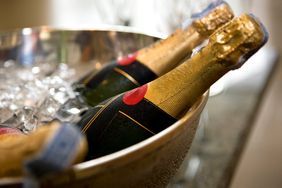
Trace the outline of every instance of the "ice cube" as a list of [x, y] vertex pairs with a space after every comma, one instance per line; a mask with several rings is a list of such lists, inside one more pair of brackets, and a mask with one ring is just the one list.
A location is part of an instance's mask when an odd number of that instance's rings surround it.
[[21, 130], [26, 133], [31, 131], [35, 130], [38, 124], [38, 118], [36, 117], [34, 108], [28, 107], [23, 107], [23, 108], [16, 110], [11, 117], [4, 122], [2, 123], [5, 124], [7, 126], [20, 129]]
[[56, 118], [60, 120], [60, 121], [67, 122], [75, 123], [80, 120], [81, 116], [80, 115], [89, 108], [87, 104], [83, 102], [83, 101], [81, 98], [77, 97], [69, 100], [63, 105], [62, 105], [56, 114]]

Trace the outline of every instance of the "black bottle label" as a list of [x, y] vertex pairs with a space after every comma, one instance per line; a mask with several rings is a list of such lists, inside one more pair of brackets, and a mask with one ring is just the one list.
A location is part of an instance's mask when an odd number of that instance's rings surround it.
[[78, 124], [81, 128], [82, 132], [86, 133], [89, 145], [89, 154], [87, 158], [90, 159], [96, 158], [125, 148], [141, 141], [163, 130], [174, 123], [177, 120], [144, 98], [142, 92], [134, 96], [126, 96], [127, 93], [112, 98], [98, 105], [86, 113]]

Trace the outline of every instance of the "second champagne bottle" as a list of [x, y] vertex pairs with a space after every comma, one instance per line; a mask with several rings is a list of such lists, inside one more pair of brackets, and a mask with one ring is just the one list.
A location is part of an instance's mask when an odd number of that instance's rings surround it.
[[219, 0], [208, 5], [208, 7], [194, 17], [192, 22], [184, 29], [178, 29], [171, 35], [167, 39], [161, 40], [130, 55], [109, 64], [96, 73], [96, 72], [91, 73], [80, 80], [75, 87], [79, 88], [80, 93], [83, 98], [90, 106], [94, 106], [100, 102], [108, 98], [140, 86], [147, 83], [168, 72], [178, 65], [185, 57], [189, 57], [195, 47], [203, 42], [213, 32], [218, 28], [233, 18], [233, 13], [229, 6], [223, 1]]

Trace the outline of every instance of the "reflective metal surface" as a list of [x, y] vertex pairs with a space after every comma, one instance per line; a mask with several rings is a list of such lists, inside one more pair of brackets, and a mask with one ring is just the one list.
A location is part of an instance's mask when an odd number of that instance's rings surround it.
[[109, 31], [97, 30], [67, 30], [69, 29], [60, 30], [44, 27], [38, 28], [27, 28], [10, 31], [0, 31], [0, 63], [9, 60], [14, 60], [23, 66], [30, 66], [42, 63], [54, 62], [59, 63], [66, 63], [70, 65], [86, 62], [93, 61], [104, 63], [118, 57], [141, 48], [158, 39], [156, 38], [141, 34], [137, 34], [128, 28], [124, 27], [109, 28], [103, 29]]
[[[79, 164], [64, 172], [47, 178], [41, 182], [42, 187], [150, 187], [165, 187], [176, 172], [189, 149], [197, 128], [199, 121], [200, 115], [207, 101], [208, 96], [206, 93], [180, 120], [167, 129], [156, 135], [142, 142], [118, 152], [96, 159]], [[128, 53], [133, 52], [159, 39], [148, 35], [131, 32], [127, 30], [122, 32], [118, 29], [111, 29], [110, 31], [94, 30], [56, 30], [44, 27], [33, 29], [27, 28], [20, 30], [0, 33], [0, 44], [4, 44], [0, 47], [0, 66], [5, 66], [5, 62], [10, 61], [15, 61], [17, 65], [23, 67], [38, 66], [45, 70], [42, 72], [47, 75], [55, 69], [59, 63], [66, 63], [77, 69], [77, 77], [93, 69], [99, 69], [104, 64], [113, 59]], [[17, 186], [21, 186], [22, 178], [7, 178], [5, 179], [0, 179], [0, 187], [10, 185]]]

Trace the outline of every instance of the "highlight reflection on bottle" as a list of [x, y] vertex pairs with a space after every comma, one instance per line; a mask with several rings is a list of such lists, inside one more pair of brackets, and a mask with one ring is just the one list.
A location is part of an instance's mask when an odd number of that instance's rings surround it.
[[165, 75], [149, 83], [135, 89], [106, 100], [85, 113], [78, 125], [82, 128], [82, 132], [86, 133], [89, 145], [89, 152], [88, 159], [94, 158], [114, 152], [139, 142], [161, 131], [176, 122], [181, 114], [192, 106], [197, 99], [216, 81], [230, 70], [238, 68], [267, 41], [267, 34], [264, 28], [257, 19], [251, 15], [245, 14], [226, 24], [210, 36], [208, 44], [197, 54]]

